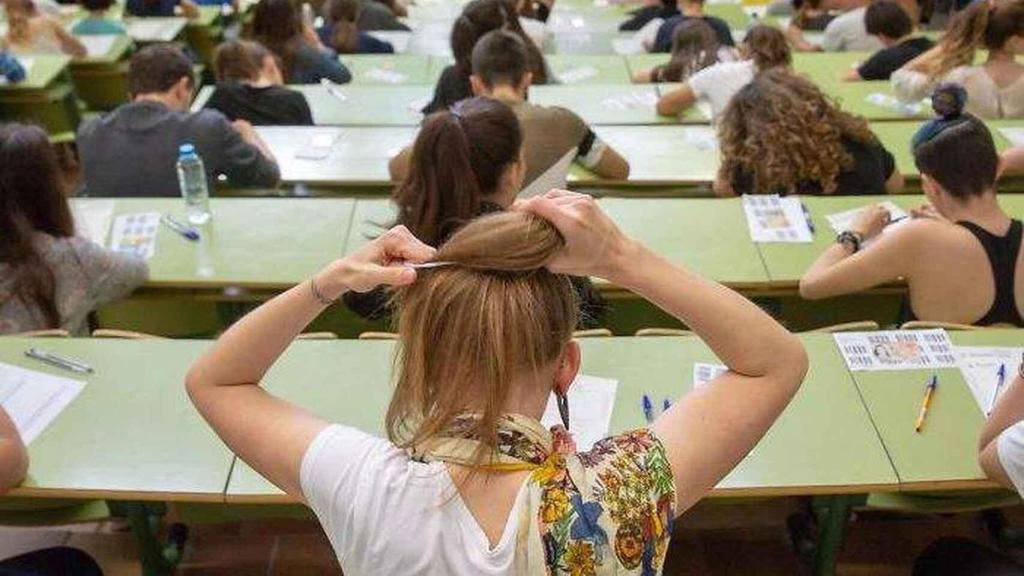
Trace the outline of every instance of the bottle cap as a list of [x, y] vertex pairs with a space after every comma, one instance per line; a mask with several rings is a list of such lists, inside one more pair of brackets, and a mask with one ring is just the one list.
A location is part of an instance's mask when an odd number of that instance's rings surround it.
[[195, 155], [195, 148], [193, 144], [189, 143], [186, 143], [179, 146], [179, 156]]

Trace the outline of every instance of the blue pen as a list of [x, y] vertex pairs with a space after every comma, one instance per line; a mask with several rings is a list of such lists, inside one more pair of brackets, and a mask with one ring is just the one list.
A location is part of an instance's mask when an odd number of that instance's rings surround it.
[[989, 416], [994, 408], [994, 407], [1000, 391], [1005, 381], [1006, 369], [1005, 364], [1000, 364], [1000, 367], [997, 373], [998, 377], [997, 384], [994, 390], [988, 413]]
[[807, 225], [812, 235], [816, 233], [815, 226], [811, 217], [810, 211], [808, 209], [805, 204], [804, 205], [801, 200], [801, 208], [803, 212]]
[[652, 402], [650, 398], [647, 394], [643, 394], [642, 399], [642, 407], [645, 418], [648, 424], [653, 423], [654, 419]]
[[671, 402], [669, 398], [665, 398], [663, 401], [663, 410], [668, 411], [671, 406]]
[[197, 230], [178, 221], [169, 215], [165, 214], [161, 216], [161, 221], [167, 226], [185, 238], [191, 241], [197, 241], [200, 239], [200, 235]]

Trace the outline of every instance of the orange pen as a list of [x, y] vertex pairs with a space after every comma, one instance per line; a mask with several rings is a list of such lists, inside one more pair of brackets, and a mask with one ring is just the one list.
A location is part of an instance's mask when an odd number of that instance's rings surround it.
[[937, 375], [933, 375], [931, 381], [926, 387], [924, 396], [919, 414], [915, 424], [915, 432], [919, 433], [922, 429], [935, 391], [937, 387]]

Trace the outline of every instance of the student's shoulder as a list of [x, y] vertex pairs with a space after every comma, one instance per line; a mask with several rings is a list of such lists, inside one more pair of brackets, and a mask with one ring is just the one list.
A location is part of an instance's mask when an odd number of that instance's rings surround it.
[[570, 109], [558, 106], [542, 106], [527, 102], [519, 106], [518, 114], [527, 117], [531, 117], [541, 121], [555, 130], [563, 129], [567, 127], [586, 128], [587, 124], [579, 115]]

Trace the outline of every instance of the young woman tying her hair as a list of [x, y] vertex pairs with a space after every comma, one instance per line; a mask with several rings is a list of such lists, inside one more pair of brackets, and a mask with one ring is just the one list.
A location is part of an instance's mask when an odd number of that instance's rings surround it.
[[[1018, 302], [1024, 302], [1024, 267], [1020, 267], [1022, 230], [1021, 221], [1009, 217], [999, 206], [995, 186], [998, 158], [992, 137], [983, 122], [963, 111], [965, 94], [959, 86], [941, 86], [932, 100], [941, 118], [926, 123], [913, 139], [915, 162], [921, 173], [922, 187], [929, 203], [910, 222], [888, 229], [890, 214], [879, 205], [865, 210], [850, 229], [839, 236], [836, 243], [818, 258], [800, 281], [800, 291], [803, 298], [818, 299], [856, 292], [903, 278], [910, 289], [901, 321], [917, 319], [979, 325], [1003, 324], [1024, 327]], [[874, 240], [870, 247], [862, 248], [867, 240]]]
[[[982, 118], [1024, 118], [1024, 66], [1016, 61], [1016, 56], [1024, 52], [1024, 0], [977, 0], [954, 18], [948, 31], [937, 45], [892, 74], [891, 82], [899, 97], [906, 101], [919, 101], [926, 96], [942, 81], [963, 85], [969, 95], [966, 111]], [[989, 55], [983, 65], [974, 65], [976, 51], [980, 48], [986, 49]]]
[[[655, 574], [661, 572], [674, 518], [706, 495], [756, 444], [796, 393], [808, 365], [800, 342], [750, 302], [730, 290], [679, 268], [624, 235], [588, 195], [554, 191], [518, 204], [515, 210], [479, 218], [458, 231], [437, 251], [416, 240], [408, 230], [398, 226], [350, 256], [330, 264], [309, 281], [272, 300], [231, 327], [190, 369], [186, 385], [195, 405], [224, 441], [244, 460], [292, 496], [306, 502], [318, 516], [346, 574]], [[561, 426], [549, 431], [538, 422], [553, 391], [561, 405], [581, 363], [579, 345], [572, 341], [576, 307], [566, 274], [603, 277], [651, 300], [693, 329], [731, 370], [706, 387], [682, 396], [648, 428], [622, 432], [579, 454]], [[258, 383], [304, 327], [345, 291], [368, 291], [379, 285], [395, 286], [400, 318], [394, 394], [385, 420], [388, 440], [326, 421], [267, 393]], [[449, 262], [448, 266], [417, 270], [394, 262]]]
[[864, 119], [842, 111], [811, 82], [785, 69], [777, 69], [761, 73], [735, 95], [723, 114], [718, 127], [722, 161], [714, 187], [717, 195], [766, 194], [842, 195], [879, 194], [898, 191], [903, 187], [903, 178], [896, 169], [894, 158], [879, 142]]
[[[526, 169], [520, 124], [511, 108], [497, 100], [478, 97], [457, 102], [449, 111], [437, 112], [426, 119], [409, 153], [405, 151], [393, 160], [393, 164], [401, 164], [404, 178], [391, 196], [398, 210], [396, 224], [404, 226], [428, 246], [440, 246], [459, 228], [480, 215], [502, 211], [511, 206], [523, 185]], [[597, 327], [604, 316], [605, 303], [588, 278], [572, 278], [580, 303], [581, 324], [586, 327]], [[389, 294], [383, 288], [364, 294], [349, 292], [344, 297], [345, 306], [361, 316], [373, 319], [389, 314]]]
[[694, 74], [717, 63], [734, 61], [736, 52], [733, 48], [721, 45], [713, 29], [703, 19], [688, 19], [676, 27], [674, 34], [670, 62], [648, 70], [641, 70], [633, 75], [633, 83], [661, 83], [685, 81]]
[[16, 124], [0, 125], [0, 270], [0, 335], [43, 329], [64, 329], [78, 336], [88, 335], [87, 316], [99, 306], [123, 297], [145, 281], [149, 270], [144, 260], [111, 251], [75, 234], [73, 217], [60, 181], [58, 161], [45, 132], [38, 127]]

